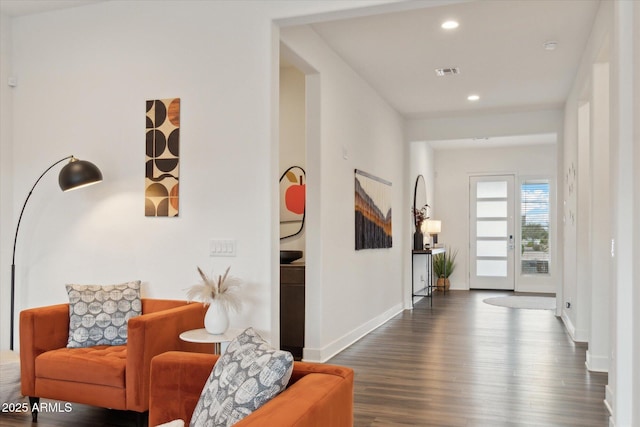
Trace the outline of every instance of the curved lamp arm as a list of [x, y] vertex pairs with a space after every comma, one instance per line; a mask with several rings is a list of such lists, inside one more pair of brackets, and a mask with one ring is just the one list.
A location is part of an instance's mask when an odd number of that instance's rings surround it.
[[[22, 217], [27, 204], [35, 188], [40, 181], [53, 167], [62, 162], [68, 159], [75, 158], [71, 155], [57, 161], [47, 168], [40, 176], [35, 182], [28, 194], [22, 207], [19, 218], [17, 224], [14, 240], [13, 248], [12, 263], [13, 267], [15, 263], [15, 256], [17, 240], [21, 222]], [[12, 295], [12, 301], [13, 299], [13, 293]]]
[[[40, 181], [53, 167], [66, 160], [70, 159], [70, 163], [62, 169], [59, 179], [59, 183], [63, 191], [102, 181], [102, 175], [100, 171], [96, 166], [89, 162], [81, 161], [70, 155], [55, 162], [44, 171], [35, 182], [28, 194], [23, 205], [18, 220], [14, 240], [12, 258], [11, 283], [11, 312], [10, 325], [11, 329], [10, 334], [10, 349], [13, 350], [14, 346], [14, 330], [15, 296], [15, 259], [17, 242], [21, 221], [27, 204], [35, 188]], [[71, 164], [78, 168], [70, 168]]]

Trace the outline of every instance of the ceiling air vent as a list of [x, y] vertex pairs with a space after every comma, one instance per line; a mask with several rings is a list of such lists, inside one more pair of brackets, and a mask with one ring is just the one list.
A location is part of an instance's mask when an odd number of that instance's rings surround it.
[[459, 68], [455, 67], [451, 68], [443, 68], [435, 69], [435, 72], [438, 77], [441, 77], [451, 75], [456, 75], [460, 73], [460, 72]]

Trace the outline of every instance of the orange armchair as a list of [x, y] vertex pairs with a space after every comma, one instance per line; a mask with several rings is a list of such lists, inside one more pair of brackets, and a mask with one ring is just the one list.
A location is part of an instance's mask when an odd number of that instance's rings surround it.
[[[326, 364], [302, 362], [294, 362], [293, 373], [286, 389], [254, 412], [234, 425], [236, 427], [262, 427], [266, 426], [289, 427], [353, 427], [353, 401], [354, 371], [347, 367]], [[149, 420], [149, 426], [156, 426], [181, 418], [188, 427], [193, 412], [198, 402], [202, 390], [219, 356], [212, 354], [199, 354], [171, 351], [155, 357], [152, 362]]]
[[[24, 310], [20, 314], [20, 340], [21, 386], [22, 394], [29, 397], [32, 407], [40, 397], [122, 410], [129, 410], [143, 413], [149, 410], [149, 388], [151, 359], [156, 355], [172, 350], [212, 353], [213, 345], [188, 343], [178, 339], [181, 332], [202, 327], [206, 310], [202, 304], [176, 300], [143, 299], [142, 304], [142, 315], [131, 318], [128, 322], [128, 336], [126, 345], [116, 346], [103, 345], [85, 348], [67, 348], [69, 325], [69, 303]], [[37, 412], [32, 412], [33, 421], [37, 421]]]

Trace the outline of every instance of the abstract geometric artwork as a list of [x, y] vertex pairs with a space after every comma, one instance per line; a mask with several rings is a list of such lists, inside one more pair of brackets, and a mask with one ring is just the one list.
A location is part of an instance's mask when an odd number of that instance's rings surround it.
[[179, 210], [179, 153], [180, 119], [180, 98], [152, 100], [146, 102], [146, 143], [145, 188], [145, 216], [162, 216], [177, 217]]
[[392, 233], [391, 184], [392, 183], [357, 169], [355, 169], [355, 250], [365, 249], [386, 248], [392, 247]]

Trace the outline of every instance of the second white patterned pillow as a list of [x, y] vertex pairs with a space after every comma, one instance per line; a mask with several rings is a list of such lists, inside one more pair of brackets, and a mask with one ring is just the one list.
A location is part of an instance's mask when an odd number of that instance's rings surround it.
[[204, 387], [191, 419], [190, 426], [195, 427], [209, 426], [224, 427], [231, 426], [250, 414], [286, 388], [293, 370], [293, 356], [288, 352], [274, 349], [251, 328], [248, 328], [231, 342], [224, 353], [217, 361]]

